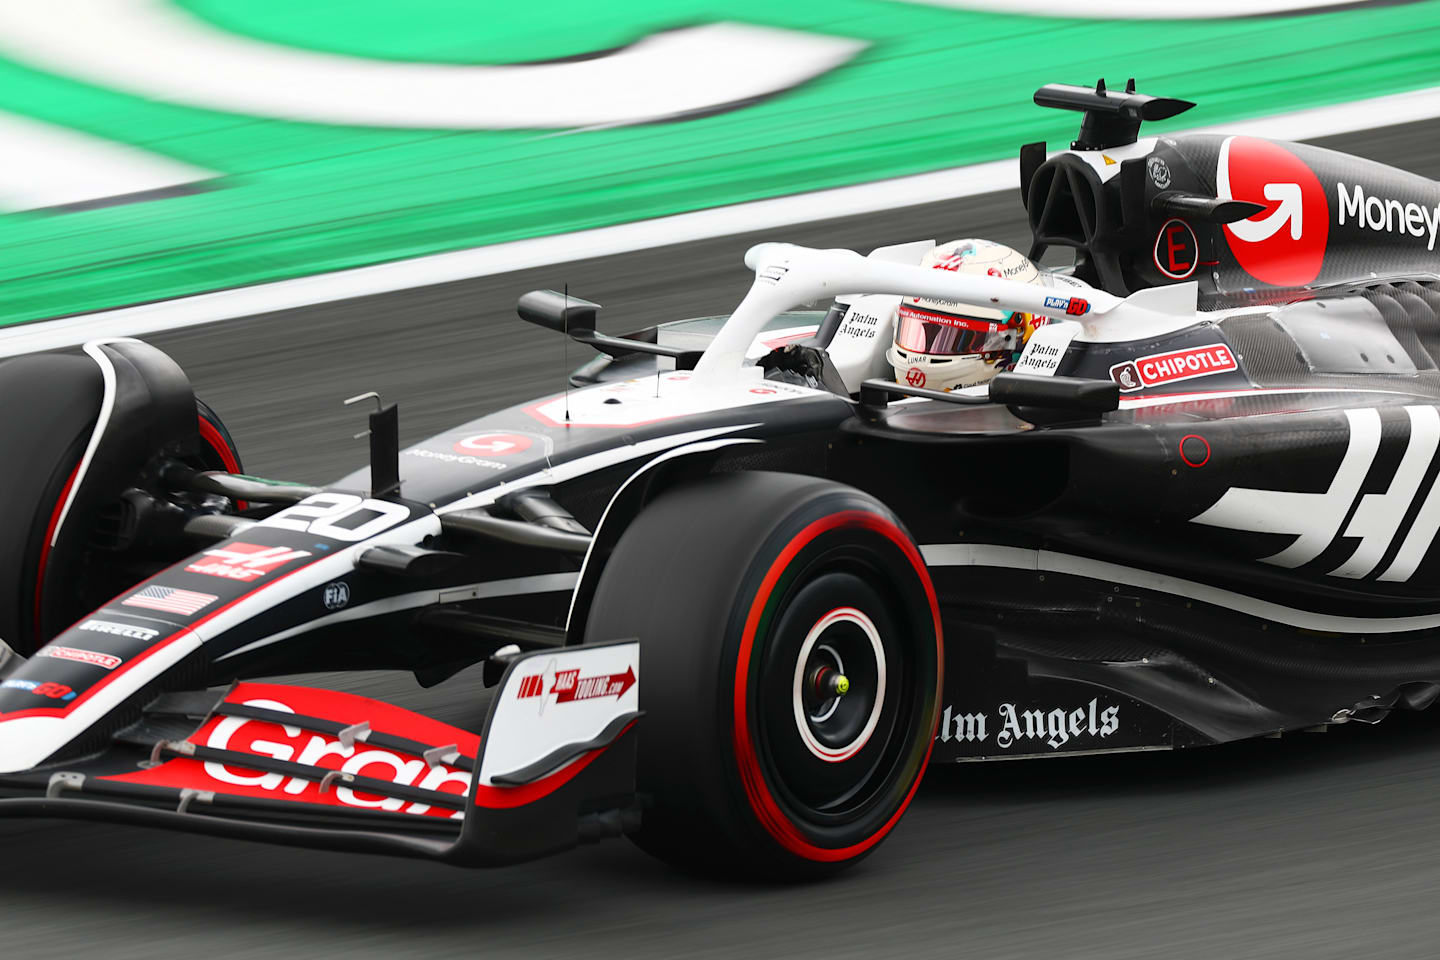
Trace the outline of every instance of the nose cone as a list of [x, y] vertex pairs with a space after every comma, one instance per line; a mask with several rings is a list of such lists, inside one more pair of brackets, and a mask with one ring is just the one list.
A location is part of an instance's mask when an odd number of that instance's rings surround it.
[[71, 739], [66, 719], [57, 717], [18, 717], [0, 722], [0, 773], [18, 773], [37, 766]]

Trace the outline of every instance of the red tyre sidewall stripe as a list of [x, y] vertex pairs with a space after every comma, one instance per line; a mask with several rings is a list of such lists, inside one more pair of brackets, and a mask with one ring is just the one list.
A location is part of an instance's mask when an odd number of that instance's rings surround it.
[[199, 431], [202, 437], [219, 455], [227, 471], [234, 473], [239, 471], [239, 461], [216, 427], [204, 417], [198, 417]]
[[[238, 458], [216, 426], [203, 416], [198, 416], [199, 430], [202, 439], [219, 455], [227, 473], [238, 473], [240, 469]], [[245, 510], [247, 505], [244, 501], [236, 501], [236, 509]]]
[[37, 569], [34, 602], [34, 628], [36, 644], [44, 644], [47, 638], [42, 635], [42, 602], [46, 571], [51, 549], [51, 543], [60, 520], [63, 508], [68, 499], [83, 460], [80, 460], [73, 467], [60, 493], [44, 532]]
[[789, 852], [810, 860], [832, 862], [853, 858], [875, 845], [894, 827], [910, 804], [927, 768], [935, 737], [933, 722], [921, 768], [901, 805], [880, 829], [860, 842], [843, 848], [824, 848], [810, 842], [780, 808], [765, 781], [749, 728], [747, 693], [750, 661], [759, 624], [769, 599], [788, 566], [803, 548], [825, 532], [847, 525], [859, 526], [888, 538], [906, 555], [923, 584], [933, 620], [937, 662], [937, 677], [934, 702], [938, 704], [943, 688], [944, 662], [940, 612], [935, 591], [923, 559], [909, 538], [893, 523], [877, 514], [853, 509], [826, 516], [808, 525], [786, 545], [767, 571], [747, 614], [738, 652], [734, 691], [734, 745], [742, 783], [750, 806], [767, 832]]
[[[70, 473], [54, 507], [44, 533], [37, 569], [33, 612], [36, 644], [43, 644], [47, 638], [41, 636], [41, 622], [44, 582], [53, 538], [61, 517], [62, 510], [78, 475], [82, 460], [77, 462]], [[216, 427], [201, 415], [198, 420], [200, 435], [219, 455], [227, 471], [234, 473], [239, 471], [239, 461]], [[245, 504], [237, 503], [237, 508], [244, 509]]]

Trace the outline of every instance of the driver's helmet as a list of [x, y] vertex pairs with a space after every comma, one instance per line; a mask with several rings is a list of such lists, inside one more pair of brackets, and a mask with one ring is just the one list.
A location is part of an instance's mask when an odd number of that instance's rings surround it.
[[[1035, 328], [1046, 323], [1046, 317], [990, 307], [919, 297], [904, 297], [899, 304], [892, 346], [886, 354], [898, 382], [941, 391], [985, 384], [1012, 361]], [[960, 239], [934, 247], [921, 261], [921, 266], [973, 275], [991, 275], [1015, 282], [1041, 284], [1045, 283], [1036, 264], [1009, 246], [982, 239]]]

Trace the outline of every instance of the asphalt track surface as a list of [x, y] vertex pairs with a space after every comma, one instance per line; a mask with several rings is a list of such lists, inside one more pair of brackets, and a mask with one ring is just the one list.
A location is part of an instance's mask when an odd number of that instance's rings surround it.
[[[906, 819], [872, 857], [836, 881], [808, 886], [718, 884], [676, 873], [620, 840], [504, 871], [475, 872], [376, 857], [312, 852], [90, 824], [0, 821], [0, 957], [310, 957], [796, 957], [1315, 958], [1434, 958], [1440, 951], [1440, 717], [1412, 716], [1196, 751], [964, 765], [932, 770]], [[601, 326], [617, 333], [664, 319], [728, 310], [748, 286], [740, 254], [758, 238], [861, 248], [922, 237], [986, 236], [1020, 246], [1026, 238], [1018, 196], [1010, 193], [526, 271], [182, 331], [151, 338], [175, 357], [236, 434], [249, 472], [324, 483], [364, 458], [359, 419], [340, 399], [372, 388], [401, 403], [403, 441], [410, 442], [489, 409], [553, 390], [588, 353], [514, 319], [513, 302], [523, 290], [568, 284], [573, 293], [607, 304]], [[408, 676], [373, 674], [308, 678], [399, 703], [460, 725], [479, 723], [483, 704], [472, 671], [432, 691], [420, 691]], [[1440, 178], [1440, 121], [1334, 138], [1321, 142]]]

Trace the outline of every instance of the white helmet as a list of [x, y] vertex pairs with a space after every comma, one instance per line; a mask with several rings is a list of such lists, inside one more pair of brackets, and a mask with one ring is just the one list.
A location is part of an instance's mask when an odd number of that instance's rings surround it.
[[[934, 389], [949, 390], [986, 383], [1005, 367], [1036, 327], [1047, 322], [1045, 317], [943, 300], [907, 296], [900, 301], [891, 349], [886, 353], [898, 382]], [[961, 239], [934, 247], [921, 261], [921, 266], [975, 275], [989, 275], [1024, 283], [1045, 284], [1039, 269], [1027, 258], [1008, 246], [983, 239]]]

